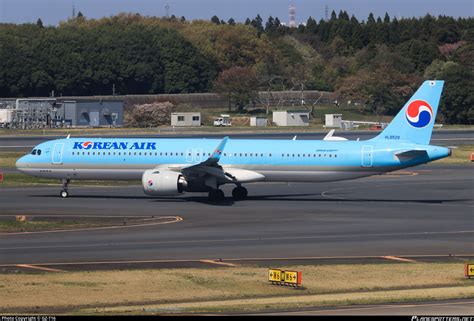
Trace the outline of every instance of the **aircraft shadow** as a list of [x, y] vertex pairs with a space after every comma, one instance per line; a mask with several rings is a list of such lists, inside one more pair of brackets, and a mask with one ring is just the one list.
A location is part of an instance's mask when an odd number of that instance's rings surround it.
[[[237, 202], [254, 201], [275, 201], [298, 202], [325, 202], [330, 203], [334, 202], [353, 203], [361, 203], [365, 202], [380, 203], [407, 203], [430, 204], [439, 204], [472, 201], [471, 199], [380, 199], [362, 198], [342, 199], [321, 197], [321, 193], [307, 193], [303, 194], [281, 194], [259, 195], [249, 196], [246, 200], [238, 201], [234, 201], [229, 195], [223, 200], [218, 202], [209, 200], [206, 196], [169, 197], [132, 196], [122, 195], [89, 195], [85, 194], [77, 195], [71, 194], [70, 199], [105, 199], [128, 200], [147, 200], [159, 203], [167, 202], [170, 203], [185, 203], [192, 202], [218, 206], [230, 206]], [[33, 197], [59, 198], [59, 196], [50, 194], [48, 195], [29, 195]], [[314, 197], [308, 198], [306, 198], [312, 196]]]

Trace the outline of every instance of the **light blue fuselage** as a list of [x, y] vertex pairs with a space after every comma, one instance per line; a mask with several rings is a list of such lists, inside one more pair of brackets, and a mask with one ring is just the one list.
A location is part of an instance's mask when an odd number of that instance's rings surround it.
[[[218, 164], [224, 168], [236, 168], [254, 171], [264, 176], [264, 181], [294, 182], [315, 182], [345, 180], [373, 175], [413, 166], [449, 156], [449, 148], [416, 144], [407, 141], [387, 140], [345, 141], [296, 140], [263, 140], [229, 139]], [[173, 139], [71, 138], [44, 142], [35, 147], [36, 153], [24, 156], [17, 161], [17, 168], [21, 171], [34, 176], [63, 179], [140, 180], [144, 171], [169, 164], [178, 165], [197, 164], [207, 159], [221, 140], [217, 139]], [[424, 150], [427, 154], [406, 159], [397, 157], [397, 153], [410, 150]]]

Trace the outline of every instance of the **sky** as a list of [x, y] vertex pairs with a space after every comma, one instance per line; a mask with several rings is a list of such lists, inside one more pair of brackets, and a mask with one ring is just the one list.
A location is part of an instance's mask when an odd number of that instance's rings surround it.
[[156, 16], [166, 16], [165, 4], [169, 4], [169, 14], [179, 17], [184, 16], [187, 20], [202, 19], [209, 20], [214, 14], [226, 21], [231, 17], [238, 22], [243, 22], [248, 17], [252, 19], [259, 13], [265, 21], [269, 16], [278, 17], [283, 22], [288, 22], [288, 8], [292, 1], [296, 8], [296, 19], [298, 23], [305, 22], [310, 15], [318, 20], [325, 17], [325, 8], [327, 5], [330, 15], [331, 11], [346, 10], [349, 14], [353, 14], [360, 20], [365, 20], [370, 12], [382, 17], [388, 12], [391, 17], [416, 17], [423, 16], [428, 13], [435, 16], [442, 15], [457, 17], [474, 17], [474, 0], [134, 0], [133, 0], [0, 0], [0, 23], [18, 23], [36, 22], [40, 17], [45, 25], [57, 25], [60, 21], [65, 20], [72, 16], [72, 8], [75, 7], [76, 13], [80, 11], [88, 18], [100, 18], [114, 15], [121, 12], [139, 13], [143, 15]]

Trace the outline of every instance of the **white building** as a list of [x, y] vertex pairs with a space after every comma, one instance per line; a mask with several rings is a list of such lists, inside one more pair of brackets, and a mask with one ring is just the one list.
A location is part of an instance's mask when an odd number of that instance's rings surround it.
[[342, 116], [342, 114], [325, 114], [325, 127], [334, 128], [341, 128]]
[[273, 111], [273, 122], [278, 126], [309, 126], [309, 116], [310, 112], [305, 110], [291, 110], [287, 111]]
[[181, 127], [190, 127], [201, 126], [201, 113], [199, 112], [179, 112], [175, 113], [171, 113], [171, 124], [172, 126]]

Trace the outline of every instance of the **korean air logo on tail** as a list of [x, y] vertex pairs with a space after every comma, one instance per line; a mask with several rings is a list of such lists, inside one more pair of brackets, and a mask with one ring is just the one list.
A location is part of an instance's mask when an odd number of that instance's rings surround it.
[[432, 108], [426, 101], [420, 100], [415, 100], [410, 102], [406, 111], [406, 119], [410, 125], [416, 128], [422, 128], [426, 126], [430, 123], [433, 116], [433, 112]]

